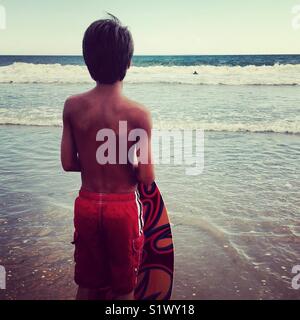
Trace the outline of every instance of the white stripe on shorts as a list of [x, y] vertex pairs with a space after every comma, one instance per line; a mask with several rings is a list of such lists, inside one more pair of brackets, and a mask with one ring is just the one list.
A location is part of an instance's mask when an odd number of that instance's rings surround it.
[[137, 208], [138, 214], [138, 218], [139, 234], [142, 235], [143, 233], [144, 222], [143, 219], [143, 210], [142, 203], [141, 203], [138, 191], [136, 191], [135, 193]]

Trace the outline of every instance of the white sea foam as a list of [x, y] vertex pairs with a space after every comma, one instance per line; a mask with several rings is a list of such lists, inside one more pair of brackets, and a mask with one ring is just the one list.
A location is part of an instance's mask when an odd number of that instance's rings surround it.
[[295, 121], [291, 122], [282, 120], [282, 121], [267, 122], [245, 123], [239, 123], [207, 122], [183, 122], [176, 121], [176, 123], [168, 122], [156, 122], [156, 127], [159, 129], [190, 129], [188, 130], [201, 129], [210, 132], [241, 132], [264, 133], [272, 133], [295, 134], [300, 134], [300, 121]]
[[[200, 85], [300, 85], [300, 64], [295, 65], [289, 64], [277, 64], [273, 66], [210, 66], [201, 65], [197, 66], [161, 66], [139, 67], [132, 67], [129, 71], [126, 80], [127, 83], [176, 83]], [[74, 65], [44, 64], [15, 63], [11, 65], [0, 67], [0, 83], [89, 83], [93, 80], [91, 80], [85, 66]], [[193, 71], [197, 71], [198, 75], [193, 75]]]
[[[178, 121], [174, 122], [168, 121], [154, 121], [154, 129], [165, 130], [197, 130], [195, 129], [203, 130], [207, 132], [227, 132], [272, 133], [289, 134], [300, 135], [300, 121], [289, 122], [281, 120], [283, 121], [276, 121], [268, 123], [267, 122], [247, 123], [228, 123], [216, 122], [212, 123], [204, 122], [196, 122], [198, 121], [190, 122]], [[12, 125], [29, 126], [52, 127], [62, 127], [62, 121], [58, 118], [50, 118], [46, 119], [41, 116], [36, 117], [31, 115], [24, 115], [17, 117], [0, 114], [0, 125]]]

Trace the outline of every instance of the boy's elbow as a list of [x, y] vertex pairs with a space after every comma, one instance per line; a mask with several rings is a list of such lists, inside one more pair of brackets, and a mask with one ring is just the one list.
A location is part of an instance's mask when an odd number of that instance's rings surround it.
[[61, 163], [62, 167], [65, 172], [70, 172], [74, 171], [74, 164], [70, 162], [66, 161], [63, 161], [62, 159]]
[[72, 170], [72, 166], [70, 164], [66, 164], [62, 163], [62, 167], [65, 172], [71, 172]]

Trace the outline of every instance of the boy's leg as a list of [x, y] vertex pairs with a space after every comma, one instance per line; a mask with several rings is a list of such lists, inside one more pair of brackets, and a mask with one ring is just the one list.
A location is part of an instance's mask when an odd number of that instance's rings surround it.
[[[76, 298], [76, 300], [97, 300], [101, 299], [102, 300], [99, 296], [99, 291], [97, 290], [89, 289], [78, 287]], [[134, 295], [134, 291], [131, 292], [127, 294], [113, 297], [113, 300], [135, 300]]]
[[129, 294], [123, 295], [118, 296], [114, 297], [114, 300], [135, 300], [134, 295], [134, 291], [130, 292]]
[[86, 288], [78, 287], [76, 298], [76, 300], [112, 300], [112, 294], [110, 288], [98, 289], [90, 289]]
[[91, 300], [90, 297], [90, 290], [85, 288], [78, 287], [76, 298], [76, 300]]

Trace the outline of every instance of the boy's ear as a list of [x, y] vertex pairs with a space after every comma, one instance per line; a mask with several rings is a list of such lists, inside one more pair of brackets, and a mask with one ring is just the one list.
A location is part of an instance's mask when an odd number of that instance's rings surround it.
[[132, 60], [130, 60], [128, 66], [128, 68], [129, 70], [132, 65]]

